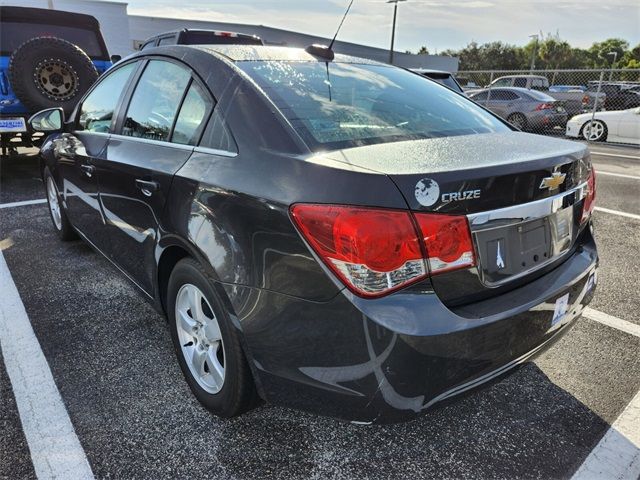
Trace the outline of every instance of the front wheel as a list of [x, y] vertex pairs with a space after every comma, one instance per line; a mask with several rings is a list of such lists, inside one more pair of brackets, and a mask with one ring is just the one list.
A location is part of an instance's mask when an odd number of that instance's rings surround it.
[[600, 120], [595, 120], [592, 122], [590, 121], [584, 124], [582, 128], [581, 135], [585, 140], [597, 142], [606, 140], [607, 133], [607, 129], [605, 124]]
[[202, 267], [192, 259], [188, 258], [178, 262], [171, 274], [168, 289], [167, 310], [172, 338], [180, 366], [187, 382], [195, 396], [205, 407], [218, 416], [226, 418], [236, 416], [253, 407], [257, 400], [257, 393], [251, 372], [240, 343], [240, 334], [231, 322], [226, 311], [214, 290], [212, 282]]
[[58, 235], [62, 240], [67, 241], [73, 240], [77, 238], [77, 234], [68, 219], [60, 198], [54, 179], [48, 169], [46, 169], [44, 175], [45, 185], [50, 216], [55, 230]]

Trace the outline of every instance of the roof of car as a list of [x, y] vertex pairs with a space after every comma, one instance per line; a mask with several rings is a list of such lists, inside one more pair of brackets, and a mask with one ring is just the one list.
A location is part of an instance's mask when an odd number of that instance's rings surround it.
[[[318, 61], [325, 62], [326, 60], [307, 53], [304, 49], [298, 48], [270, 46], [248, 45], [190, 45], [181, 47], [194, 48], [213, 54], [221, 55], [234, 62], [247, 61], [288, 61], [307, 62]], [[363, 58], [340, 54], [336, 54], [333, 63], [351, 63], [381, 65], [386, 65], [386, 64]]]

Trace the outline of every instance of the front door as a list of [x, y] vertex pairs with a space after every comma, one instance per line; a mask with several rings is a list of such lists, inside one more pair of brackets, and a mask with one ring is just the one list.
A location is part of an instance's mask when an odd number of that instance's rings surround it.
[[72, 225], [91, 241], [95, 246], [104, 251], [107, 245], [105, 233], [105, 224], [99, 201], [97, 166], [104, 157], [106, 151], [115, 110], [119, 99], [136, 65], [132, 63], [115, 70], [100, 80], [84, 100], [76, 113], [75, 130], [56, 139], [54, 153], [57, 159], [58, 179], [58, 188], [65, 204], [67, 214]]
[[131, 97], [130, 103], [117, 134], [110, 137], [104, 158], [100, 166], [100, 197], [108, 229], [112, 259], [142, 288], [152, 295], [155, 275], [155, 250], [160, 232], [160, 220], [174, 175], [189, 158], [198, 140], [212, 103], [206, 90], [194, 80], [186, 67], [165, 60], [151, 60], [147, 65]]

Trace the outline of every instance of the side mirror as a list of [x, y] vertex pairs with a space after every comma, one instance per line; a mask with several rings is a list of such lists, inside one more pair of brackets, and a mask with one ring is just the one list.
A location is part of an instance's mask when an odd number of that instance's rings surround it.
[[118, 62], [122, 59], [122, 56], [120, 55], [111, 55], [110, 59], [113, 64], [117, 63]]
[[39, 132], [51, 133], [63, 131], [63, 127], [65, 118], [63, 108], [50, 108], [40, 111], [29, 118], [28, 122], [30, 126], [34, 131]]

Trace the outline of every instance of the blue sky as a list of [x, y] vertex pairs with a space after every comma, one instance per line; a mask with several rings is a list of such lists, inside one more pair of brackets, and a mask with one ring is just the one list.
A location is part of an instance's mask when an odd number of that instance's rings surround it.
[[[398, 50], [416, 50], [422, 45], [426, 45], [431, 53], [448, 48], [459, 48], [474, 40], [480, 43], [497, 40], [518, 44], [526, 44], [529, 35], [540, 32], [553, 33], [559, 32], [561, 37], [576, 46], [587, 47], [593, 42], [616, 36], [626, 39], [632, 46], [640, 43], [640, 3], [636, 0], [547, 0], [529, 1], [507, 0], [408, 0], [399, 6], [396, 46]], [[260, 24], [331, 37], [349, 0], [251, 0], [237, 1], [193, 0], [183, 3], [173, 0], [128, 0], [128, 12], [134, 14]], [[356, 0], [343, 28], [339, 39], [388, 48], [393, 7], [383, 0]]]

